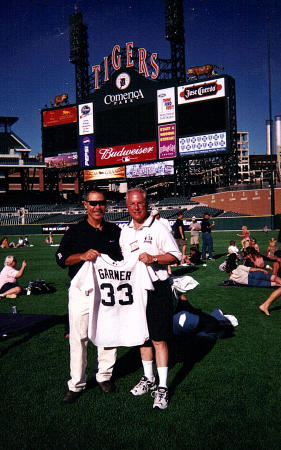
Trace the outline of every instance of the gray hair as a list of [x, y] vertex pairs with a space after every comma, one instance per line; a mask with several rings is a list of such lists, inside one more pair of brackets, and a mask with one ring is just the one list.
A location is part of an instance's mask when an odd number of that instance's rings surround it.
[[145, 201], [147, 204], [147, 193], [142, 187], [138, 186], [134, 187], [128, 190], [126, 194], [126, 204], [128, 200], [128, 197], [130, 194], [136, 192], [134, 193], [139, 193], [143, 195]]
[[10, 266], [14, 260], [14, 256], [10, 255], [6, 256], [4, 263], [5, 266]]

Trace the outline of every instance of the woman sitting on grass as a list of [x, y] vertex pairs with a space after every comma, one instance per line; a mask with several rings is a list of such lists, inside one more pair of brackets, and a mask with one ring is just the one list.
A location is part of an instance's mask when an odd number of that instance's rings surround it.
[[231, 254], [228, 259], [226, 268], [226, 272], [230, 274], [229, 279], [237, 283], [255, 287], [266, 287], [281, 286], [281, 279], [277, 275], [269, 274], [265, 269], [253, 267], [248, 267], [244, 265], [237, 265], [236, 260], [236, 254]]
[[18, 294], [26, 292], [18, 285], [18, 281], [17, 279], [23, 275], [26, 266], [26, 262], [24, 260], [20, 270], [16, 271], [15, 267], [17, 263], [16, 259], [11, 255], [10, 255], [5, 258], [4, 267], [0, 274], [0, 297], [15, 298]]
[[250, 241], [250, 247], [254, 248], [257, 252], [260, 252], [259, 245], [257, 243], [255, 238], [251, 238]]
[[[260, 253], [252, 247], [248, 247], [245, 252], [245, 254], [246, 254], [244, 259], [243, 264], [249, 267], [251, 267], [264, 268], [265, 264], [264, 265], [264, 260]], [[247, 264], [248, 261], [251, 261], [251, 264]]]

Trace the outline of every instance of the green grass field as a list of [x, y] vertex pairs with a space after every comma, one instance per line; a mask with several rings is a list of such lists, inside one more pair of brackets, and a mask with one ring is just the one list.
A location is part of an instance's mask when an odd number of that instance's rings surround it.
[[[162, 411], [152, 410], [153, 400], [149, 394], [139, 397], [132, 396], [129, 391], [139, 381], [142, 371], [136, 349], [119, 348], [114, 378], [118, 390], [113, 394], [104, 394], [95, 383], [75, 404], [67, 405], [61, 401], [67, 390], [67, 381], [69, 377], [69, 345], [64, 333], [67, 310], [67, 272], [57, 266], [54, 258], [57, 247], [51, 247], [44, 243], [44, 236], [30, 236], [29, 240], [33, 247], [13, 250], [0, 249], [0, 263], [2, 267], [6, 254], [16, 254], [19, 268], [23, 258], [27, 263], [26, 271], [20, 281], [21, 286], [27, 286], [28, 281], [40, 278], [55, 285], [57, 292], [39, 296], [22, 296], [15, 299], [0, 299], [0, 313], [11, 313], [13, 304], [17, 306], [18, 314], [48, 314], [57, 315], [54, 319], [29, 331], [25, 331], [13, 336], [1, 337], [0, 351], [1, 381], [1, 449], [91, 449], [107, 450], [112, 449], [187, 449], [198, 450], [257, 449], [276, 450], [281, 448], [281, 361], [280, 357], [281, 339], [281, 298], [273, 303], [268, 317], [259, 311], [258, 307], [267, 297], [272, 289], [262, 288], [221, 287], [217, 285], [228, 276], [217, 268], [224, 261], [230, 239], [240, 242], [235, 232], [213, 232], [215, 261], [207, 261], [207, 267], [200, 266], [191, 273], [187, 267], [175, 269], [175, 274], [189, 274], [199, 282], [199, 286], [187, 294], [190, 303], [208, 314], [218, 306], [224, 313], [236, 316], [239, 322], [233, 338], [218, 340], [214, 346], [203, 354], [194, 356], [189, 342], [182, 342], [181, 352], [175, 352], [169, 375], [169, 386], [172, 394], [169, 409]], [[277, 237], [278, 232], [271, 232], [267, 237], [261, 232], [252, 232], [264, 255], [270, 237]], [[96, 354], [94, 346], [90, 343], [88, 349], [88, 380], [93, 379], [93, 366]], [[60, 243], [61, 236], [54, 235], [54, 244]], [[9, 235], [9, 240], [17, 241], [17, 237]], [[185, 361], [180, 357], [180, 353], [185, 355]]]

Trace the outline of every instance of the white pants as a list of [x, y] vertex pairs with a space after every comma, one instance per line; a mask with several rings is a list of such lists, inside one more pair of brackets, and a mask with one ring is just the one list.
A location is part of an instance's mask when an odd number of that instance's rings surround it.
[[[69, 287], [69, 326], [70, 362], [70, 374], [71, 378], [68, 382], [68, 389], [77, 393], [86, 387], [86, 378], [87, 354], [88, 334], [89, 312], [89, 296], [85, 295], [85, 293], [74, 287]], [[106, 348], [98, 347], [98, 357], [95, 366], [96, 372], [96, 378], [98, 382], [109, 380], [111, 377], [117, 354], [117, 348]]]

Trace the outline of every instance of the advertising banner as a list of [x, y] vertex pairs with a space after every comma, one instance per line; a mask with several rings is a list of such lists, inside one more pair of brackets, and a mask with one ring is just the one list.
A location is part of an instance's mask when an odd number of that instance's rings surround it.
[[178, 105], [184, 104], [201, 101], [213, 99], [223, 97], [225, 96], [225, 82], [224, 78], [215, 79], [206, 81], [201, 83], [197, 83], [192, 85], [178, 86]]
[[79, 136], [79, 147], [80, 151], [79, 155], [80, 159], [79, 158], [80, 163], [80, 167], [89, 167], [94, 166], [94, 137], [95, 136], [92, 135], [88, 136]]
[[186, 156], [198, 154], [202, 154], [218, 152], [222, 152], [227, 150], [226, 135], [226, 131], [221, 133], [215, 133], [198, 136], [188, 137], [179, 139], [179, 156]]
[[168, 124], [166, 125], [162, 125], [158, 126], [158, 131], [159, 153], [159, 159], [173, 158], [177, 156], [176, 153], [176, 125], [174, 124]]
[[95, 180], [108, 179], [125, 178], [125, 166], [122, 166], [118, 167], [110, 168], [106, 168], [91, 170], [85, 170], [84, 173], [84, 182], [89, 181]]
[[150, 177], [159, 176], [174, 175], [174, 161], [172, 160], [170, 161], [156, 162], [152, 163], [136, 164], [126, 167], [126, 177], [129, 178]]
[[60, 109], [56, 109], [48, 110], [43, 112], [43, 127], [46, 127], [60, 125], [77, 122], [77, 107], [75, 106], [71, 106], [73, 107], [68, 107]]
[[73, 166], [78, 165], [78, 156], [77, 152], [71, 152], [73, 153], [68, 153], [60, 154], [56, 156], [53, 156], [44, 158], [44, 161], [47, 169], [50, 168], [61, 168]]
[[97, 148], [96, 151], [96, 166], [102, 166], [118, 164], [130, 163], [157, 160], [156, 141], [150, 141], [152, 142], [147, 142], [124, 145], [114, 146], [115, 147]]
[[93, 108], [93, 104], [91, 101], [90, 103], [84, 104], [79, 105], [79, 136], [92, 134], [94, 133], [94, 129]]
[[172, 86], [171, 88], [162, 89], [157, 91], [157, 98], [158, 118], [158, 123], [174, 122], [176, 120], [175, 115], [175, 90]]

